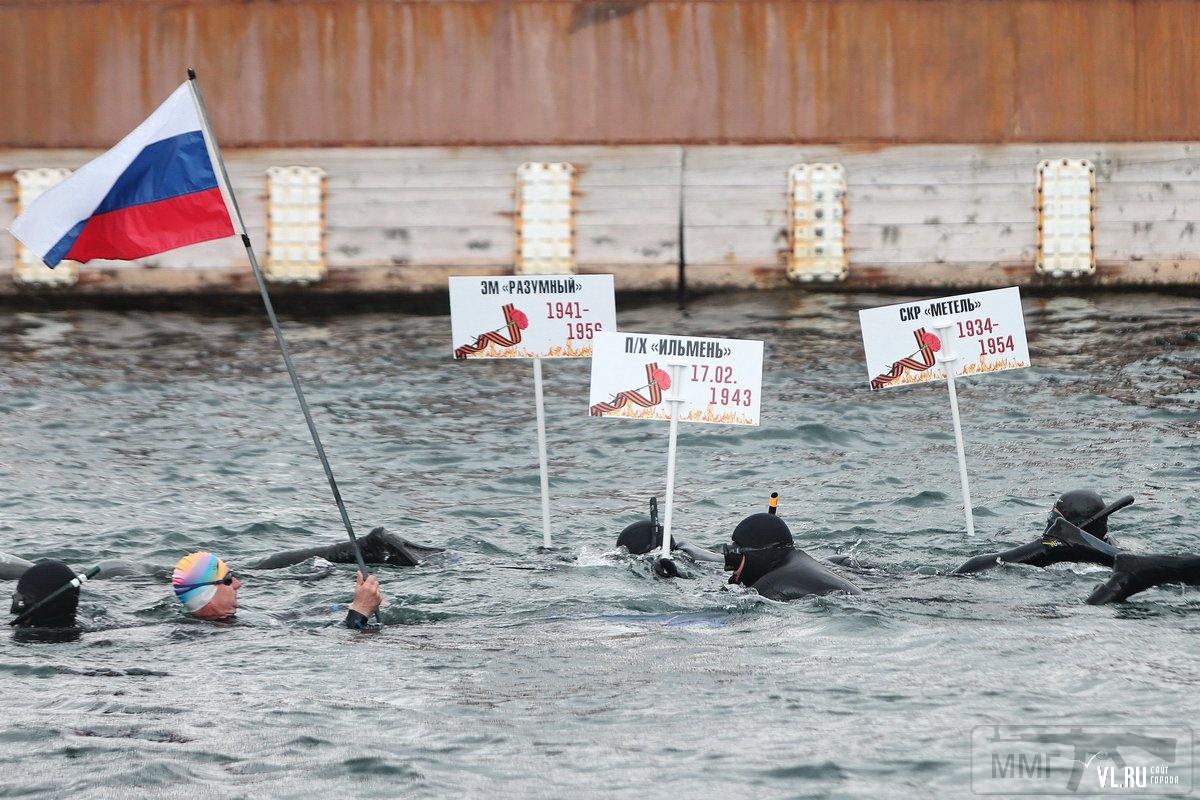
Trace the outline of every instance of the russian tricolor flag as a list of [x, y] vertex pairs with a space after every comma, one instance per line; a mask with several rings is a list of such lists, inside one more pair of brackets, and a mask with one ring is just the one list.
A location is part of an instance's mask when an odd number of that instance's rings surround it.
[[131, 260], [195, 243], [231, 236], [236, 232], [219, 185], [198, 108], [189, 83], [184, 83], [148, 118], [116, 146], [37, 198], [13, 223], [9, 231], [50, 268], [64, 259], [85, 262], [94, 259]]

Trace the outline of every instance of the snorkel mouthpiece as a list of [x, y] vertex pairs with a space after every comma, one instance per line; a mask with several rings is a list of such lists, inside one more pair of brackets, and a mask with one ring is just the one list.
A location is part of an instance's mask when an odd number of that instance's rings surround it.
[[746, 565], [746, 558], [743, 556], [738, 566], [733, 570], [728, 582], [731, 585], [740, 584], [742, 573]]

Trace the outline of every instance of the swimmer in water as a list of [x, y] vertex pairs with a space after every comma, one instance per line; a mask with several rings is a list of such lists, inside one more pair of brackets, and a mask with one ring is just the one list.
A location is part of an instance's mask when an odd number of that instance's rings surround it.
[[14, 619], [15, 627], [64, 629], [74, 627], [80, 592], [79, 578], [65, 562], [53, 559], [46, 559], [29, 565], [20, 576], [12, 596], [11, 613], [17, 615]]
[[[663, 526], [658, 522], [657, 502], [656, 498], [650, 498], [650, 518], [633, 523], [620, 532], [617, 542], [617, 547], [624, 547], [631, 555], [645, 555], [661, 550], [664, 532]], [[678, 553], [698, 562], [719, 562], [723, 560], [720, 554], [672, 537], [671, 546], [672, 553]]]
[[[81, 584], [100, 570], [94, 569], [85, 576], [77, 576], [66, 563], [47, 558], [30, 566], [20, 578], [13, 596], [11, 612], [16, 615], [10, 624], [17, 628], [62, 629], [75, 628]], [[171, 580], [176, 596], [192, 616], [208, 620], [228, 620], [234, 618], [238, 608], [237, 593], [242, 584], [221, 559], [206, 551], [187, 555], [177, 563]], [[360, 571], [356, 575], [355, 593], [345, 620], [346, 626], [359, 630], [367, 628], [369, 618], [383, 602], [376, 576], [364, 578]]]
[[750, 515], [739, 523], [732, 534], [732, 543], [723, 547], [724, 570], [733, 573], [728, 582], [755, 589], [762, 596], [779, 601], [788, 601], [811, 595], [821, 595], [838, 592], [861, 594], [861, 590], [796, 547], [788, 526], [776, 513], [777, 495], [773, 495], [769, 512]]
[[[661, 551], [663, 532], [663, 526], [658, 523], [656, 498], [650, 498], [650, 519], [632, 523], [620, 532], [617, 542], [617, 547], [624, 547], [631, 555], [644, 555]], [[672, 537], [671, 549], [674, 554], [681, 554], [696, 562], [706, 562], [719, 563], [725, 561], [725, 557], [720, 553], [683, 541], [677, 541]], [[837, 554], [823, 559], [834, 565], [863, 569], [876, 568], [871, 564], [863, 562], [851, 554]], [[774, 515], [778, 506], [778, 493], [772, 493], [769, 505], [769, 513]]]
[[[42, 608], [33, 608], [51, 593], [64, 587], [73, 580], [102, 579], [126, 575], [146, 575], [155, 573], [157, 569], [123, 560], [102, 561], [85, 576], [78, 576], [63, 562], [51, 559], [34, 562], [0, 553], [0, 580], [19, 580], [11, 609], [18, 627], [73, 627], [80, 592], [77, 584]], [[358, 540], [365, 563], [399, 566], [415, 566], [442, 549], [416, 544], [378, 528]], [[206, 590], [189, 596], [206, 598], [205, 602], [194, 608], [188, 607], [189, 612], [204, 619], [222, 619], [231, 617], [236, 609], [236, 594], [241, 582], [221, 563], [220, 574], [204, 580], [213, 582], [197, 588]], [[319, 557], [334, 563], [356, 563], [351, 543], [347, 541], [325, 546], [292, 550], [270, 556], [251, 565], [249, 569], [277, 569], [295, 565], [313, 557]], [[360, 573], [356, 580], [355, 600], [345, 623], [354, 628], [366, 627], [365, 618], [371, 616], [360, 609], [370, 606], [379, 591], [377, 579], [369, 575], [364, 582]]]
[[1151, 588], [1164, 585], [1200, 585], [1200, 555], [1192, 554], [1169, 555], [1165, 554], [1137, 555], [1118, 551], [1113, 545], [1064, 520], [1058, 519], [1047, 531], [1045, 537], [1048, 547], [1060, 546], [1088, 550], [1106, 558], [1113, 564], [1113, 574], [1088, 597], [1087, 604], [1096, 605], [1126, 601], [1129, 597]]
[[[221, 559], [210, 552], [200, 551], [185, 556], [176, 564], [172, 576], [172, 586], [177, 598], [191, 615], [199, 619], [216, 621], [229, 620], [235, 617], [238, 608], [237, 593], [242, 584]], [[370, 616], [379, 608], [383, 600], [377, 578], [373, 574], [365, 578], [360, 570], [357, 572], [354, 598], [349, 607], [344, 623], [348, 627], [358, 630], [368, 629]]]
[[[955, 570], [955, 574], [973, 573], [993, 568], [1002, 563], [1023, 564], [1040, 567], [1066, 562], [1098, 564], [1113, 567], [1112, 555], [1093, 548], [1061, 543], [1057, 546], [1048, 546], [1044, 535], [1030, 543], [1001, 552], [988, 553], [973, 557]], [[1073, 490], [1062, 495], [1051, 510], [1047, 523], [1047, 531], [1061, 517], [1101, 541], [1112, 543], [1108, 534], [1108, 516], [1133, 502], [1132, 496], [1127, 496], [1108, 506], [1099, 494], [1090, 490]]]

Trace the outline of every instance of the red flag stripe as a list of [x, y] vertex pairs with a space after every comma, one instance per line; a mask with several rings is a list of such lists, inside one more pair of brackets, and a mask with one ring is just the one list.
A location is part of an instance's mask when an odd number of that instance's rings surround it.
[[80, 262], [101, 258], [106, 259], [131, 260], [187, 245], [234, 235], [233, 225], [218, 187], [158, 201], [136, 205], [91, 217], [64, 258]]

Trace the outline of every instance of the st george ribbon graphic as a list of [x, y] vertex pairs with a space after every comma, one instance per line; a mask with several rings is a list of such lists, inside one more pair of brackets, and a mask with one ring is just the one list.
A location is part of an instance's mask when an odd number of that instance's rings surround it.
[[[893, 363], [888, 371], [872, 379], [870, 385], [872, 390], [880, 389], [897, 380], [908, 370], [920, 372], [935, 366], [935, 359], [934, 355], [941, 347], [940, 341], [935, 334], [929, 333], [922, 327], [913, 332], [918, 346], [918, 351]], [[917, 361], [916, 356], [921, 358]]]
[[[602, 416], [607, 413], [612, 413], [631, 403], [647, 408], [661, 404], [663, 390], [670, 388], [670, 377], [663, 371], [659, 369], [657, 363], [646, 364], [647, 386], [620, 392], [609, 402], [596, 403], [590, 407], [590, 416]], [[648, 398], [642, 394], [639, 388], [646, 388], [650, 391]]]
[[[463, 359], [472, 354], [483, 351], [490, 345], [494, 344], [502, 348], [513, 347], [520, 343], [522, 339], [522, 331], [530, 325], [527, 315], [510, 303], [503, 306], [502, 310], [506, 324], [504, 328], [486, 332], [476, 337], [474, 343], [461, 346], [455, 349], [454, 355], [456, 359]], [[500, 332], [507, 331], [507, 338]]]

